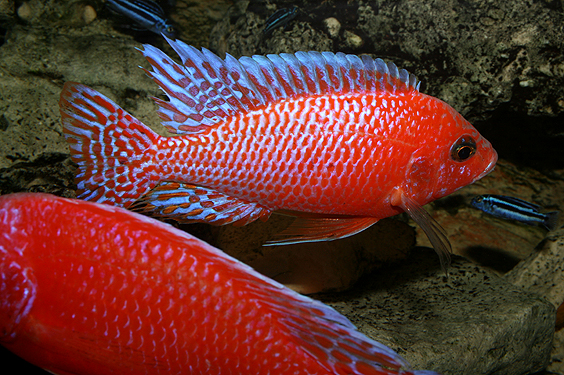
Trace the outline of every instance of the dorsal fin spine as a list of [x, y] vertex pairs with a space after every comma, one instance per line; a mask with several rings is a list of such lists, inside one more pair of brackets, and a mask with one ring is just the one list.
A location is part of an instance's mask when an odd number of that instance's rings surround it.
[[351, 72], [353, 77], [353, 81], [355, 85], [354, 89], [355, 91], [366, 92], [366, 78], [364, 74], [365, 70], [364, 66], [360, 58], [356, 55], [346, 55], [347, 59], [351, 65]]
[[375, 91], [377, 87], [376, 85], [374, 59], [367, 55], [362, 55], [361, 58], [363, 64], [365, 68], [366, 84], [366, 92]]
[[266, 56], [273, 64], [274, 69], [280, 78], [280, 82], [286, 93], [286, 97], [290, 98], [295, 96], [296, 91], [297, 91], [290, 73], [286, 64], [284, 64], [284, 60], [278, 55], [274, 54], [270, 54]]
[[265, 105], [270, 102], [274, 100], [275, 97], [260, 68], [255, 60], [250, 57], [244, 56], [239, 59], [239, 61], [244, 68], [243, 70], [246, 74], [249, 80], [253, 85], [258, 95], [260, 95], [261, 105]]
[[335, 67], [338, 66], [335, 54], [328, 52], [322, 52], [321, 54], [327, 63], [327, 70], [330, 77], [330, 80], [335, 93], [339, 93], [342, 92], [343, 86], [343, 81], [340, 69], [336, 69]]
[[299, 62], [295, 55], [291, 54], [284, 53], [279, 55], [286, 63], [288, 67], [289, 73], [293, 81], [294, 85], [296, 89], [296, 94], [299, 95], [306, 92], [306, 88], [307, 86], [304, 79], [303, 74], [299, 67]]
[[241, 97], [237, 97], [244, 105], [247, 110], [252, 110], [257, 109], [260, 104], [260, 99], [256, 97], [255, 92], [251, 89], [255, 86], [248, 79], [246, 74], [243, 70], [241, 65], [237, 59], [230, 55], [226, 53], [225, 65], [230, 75], [235, 81], [235, 86], [241, 94]]
[[199, 132], [229, 117], [259, 109], [269, 104], [288, 98], [295, 99], [305, 95], [324, 95], [329, 94], [366, 93], [384, 91], [392, 93], [418, 90], [420, 84], [415, 77], [404, 70], [400, 70], [392, 63], [366, 56], [347, 55], [341, 52], [334, 54], [330, 52], [298, 52], [291, 54], [243, 57], [238, 60], [227, 53], [225, 59], [221, 59], [207, 49], [201, 51], [180, 41], [167, 40], [183, 60], [183, 66], [176, 63], [158, 49], [146, 45], [143, 53], [153, 67], [153, 72], [148, 73], [161, 87], [170, 99], [169, 103], [157, 99], [160, 106], [159, 115], [168, 129], [178, 134]]
[[316, 94], [320, 94], [319, 83], [316, 77], [316, 70], [312, 61], [308, 53], [302, 51], [298, 51], [295, 55], [298, 60], [302, 65], [304, 70], [304, 76], [309, 92]]
[[346, 57], [345, 53], [340, 52], [335, 54], [337, 61], [338, 67], [339, 65], [343, 84], [341, 92], [349, 92], [353, 91], [354, 85], [351, 78], [350, 71], [350, 63]]
[[331, 84], [327, 70], [326, 65], [327, 64], [320, 52], [312, 51], [308, 53], [308, 54], [313, 64], [315, 70], [315, 74], [317, 78], [318, 85], [320, 94], [326, 94], [330, 92]]
[[289, 96], [286, 90], [282, 84], [284, 81], [278, 74], [276, 70], [272, 61], [267, 57], [259, 55], [255, 55], [253, 58], [259, 66], [266, 80], [270, 83], [271, 87], [274, 92], [274, 96], [280, 98], [286, 99]]

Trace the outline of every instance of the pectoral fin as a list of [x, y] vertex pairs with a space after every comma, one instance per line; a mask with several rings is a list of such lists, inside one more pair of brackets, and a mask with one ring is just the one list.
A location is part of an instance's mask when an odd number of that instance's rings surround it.
[[446, 232], [435, 219], [434, 220], [421, 205], [403, 192], [401, 192], [400, 204], [399, 205], [423, 230], [426, 234], [438, 255], [442, 270], [448, 275], [448, 271], [451, 261], [450, 255], [452, 252], [452, 248], [447, 236]]

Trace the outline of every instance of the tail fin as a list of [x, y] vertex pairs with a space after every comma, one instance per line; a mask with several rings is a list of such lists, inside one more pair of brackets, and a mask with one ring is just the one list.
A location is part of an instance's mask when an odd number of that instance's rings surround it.
[[543, 225], [550, 231], [555, 230], [558, 224], [558, 221], [560, 212], [558, 211], [551, 211], [553, 212], [544, 213], [545, 216], [546, 214], [546, 219], [544, 220]]
[[156, 186], [159, 181], [153, 169], [142, 164], [153, 154], [148, 151], [158, 138], [157, 134], [106, 97], [91, 88], [78, 83], [68, 82], [64, 85], [59, 102], [64, 134], [70, 148], [72, 160], [79, 165], [79, 172], [76, 177], [78, 189], [76, 197], [92, 201], [127, 207]]

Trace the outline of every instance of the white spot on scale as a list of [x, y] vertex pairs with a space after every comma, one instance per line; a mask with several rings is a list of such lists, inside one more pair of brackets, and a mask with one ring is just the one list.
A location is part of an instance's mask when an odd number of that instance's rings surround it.
[[353, 102], [354, 112], [360, 112], [361, 108], [360, 110], [360, 105], [358, 101], [355, 101]]

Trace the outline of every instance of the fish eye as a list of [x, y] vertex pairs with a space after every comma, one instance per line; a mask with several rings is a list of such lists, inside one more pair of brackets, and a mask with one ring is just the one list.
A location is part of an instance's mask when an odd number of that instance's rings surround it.
[[451, 156], [453, 160], [460, 162], [465, 161], [475, 154], [477, 148], [475, 142], [473, 138], [467, 135], [466, 135], [459, 138], [454, 144], [451, 149]]

